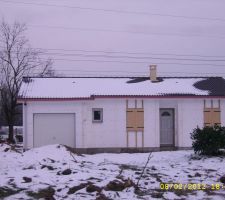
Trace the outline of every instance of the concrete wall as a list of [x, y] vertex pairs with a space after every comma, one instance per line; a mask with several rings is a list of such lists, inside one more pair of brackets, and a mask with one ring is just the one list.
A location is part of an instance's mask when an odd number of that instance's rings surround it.
[[[27, 102], [23, 109], [24, 115], [24, 148], [33, 148], [33, 113], [76, 113], [76, 148], [127, 148], [126, 127], [126, 98], [116, 99], [100, 99], [81, 101], [74, 101], [52, 102], [48, 101], [44, 102]], [[203, 126], [203, 110], [204, 106], [203, 99], [144, 99], [144, 147], [149, 147], [160, 148], [160, 133], [159, 108], [174, 108], [175, 112], [175, 146], [180, 147], [190, 147], [192, 142], [190, 138], [190, 133], [194, 128]], [[103, 123], [92, 123], [92, 108], [103, 108]], [[221, 99], [221, 120], [223, 125], [225, 125], [225, 101]], [[133, 99], [128, 100], [132, 103]]]

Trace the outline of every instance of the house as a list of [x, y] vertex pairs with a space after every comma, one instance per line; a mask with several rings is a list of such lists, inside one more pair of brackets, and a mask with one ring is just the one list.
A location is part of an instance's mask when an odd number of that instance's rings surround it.
[[192, 144], [190, 133], [194, 128], [219, 124], [225, 124], [225, 79], [221, 77], [157, 77], [157, 70], [155, 64], [150, 67], [150, 75], [145, 77], [122, 78], [118, 77], [89, 77], [65, 78], [61, 77], [53, 78], [46, 78], [28, 77], [24, 78], [20, 93], [19, 102], [23, 103], [24, 148], [27, 149], [44, 145], [59, 143], [72, 147], [81, 152], [105, 152], [146, 151], [158, 150], [165, 148], [176, 148], [183, 149], [190, 148]]

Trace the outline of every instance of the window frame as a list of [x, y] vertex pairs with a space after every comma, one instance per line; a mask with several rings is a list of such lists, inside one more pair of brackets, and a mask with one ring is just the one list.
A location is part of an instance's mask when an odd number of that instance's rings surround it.
[[[103, 123], [103, 108], [92, 108], [92, 123]], [[98, 120], [94, 119], [94, 112], [96, 111], [100, 111], [100, 119]]]

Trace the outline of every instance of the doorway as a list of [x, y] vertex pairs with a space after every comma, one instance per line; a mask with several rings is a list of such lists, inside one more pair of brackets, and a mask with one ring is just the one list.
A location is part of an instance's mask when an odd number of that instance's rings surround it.
[[175, 142], [175, 136], [174, 138], [175, 133], [174, 128], [174, 109], [172, 108], [162, 108], [164, 109], [160, 109], [160, 147], [174, 147]]

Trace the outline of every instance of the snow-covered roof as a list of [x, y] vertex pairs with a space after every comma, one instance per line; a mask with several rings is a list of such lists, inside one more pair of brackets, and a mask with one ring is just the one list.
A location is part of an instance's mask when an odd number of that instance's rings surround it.
[[[225, 89], [224, 84], [225, 80], [221, 77], [211, 78], [196, 78], [192, 77], [188, 78], [173, 78], [169, 77], [159, 78], [159, 82], [151, 82], [148, 78], [144, 77], [140, 78], [102, 78], [86, 77], [68, 78], [56, 77], [54, 78], [24, 78], [19, 95], [21, 99], [34, 99], [69, 98], [88, 98], [98, 96], [177, 96], [181, 95], [186, 96], [197, 96], [195, 95], [206, 96], [208, 95], [213, 96], [225, 96]], [[217, 85], [221, 88], [222, 87], [222, 92], [213, 93], [218, 86]], [[221, 81], [224, 85], [222, 86]]]

